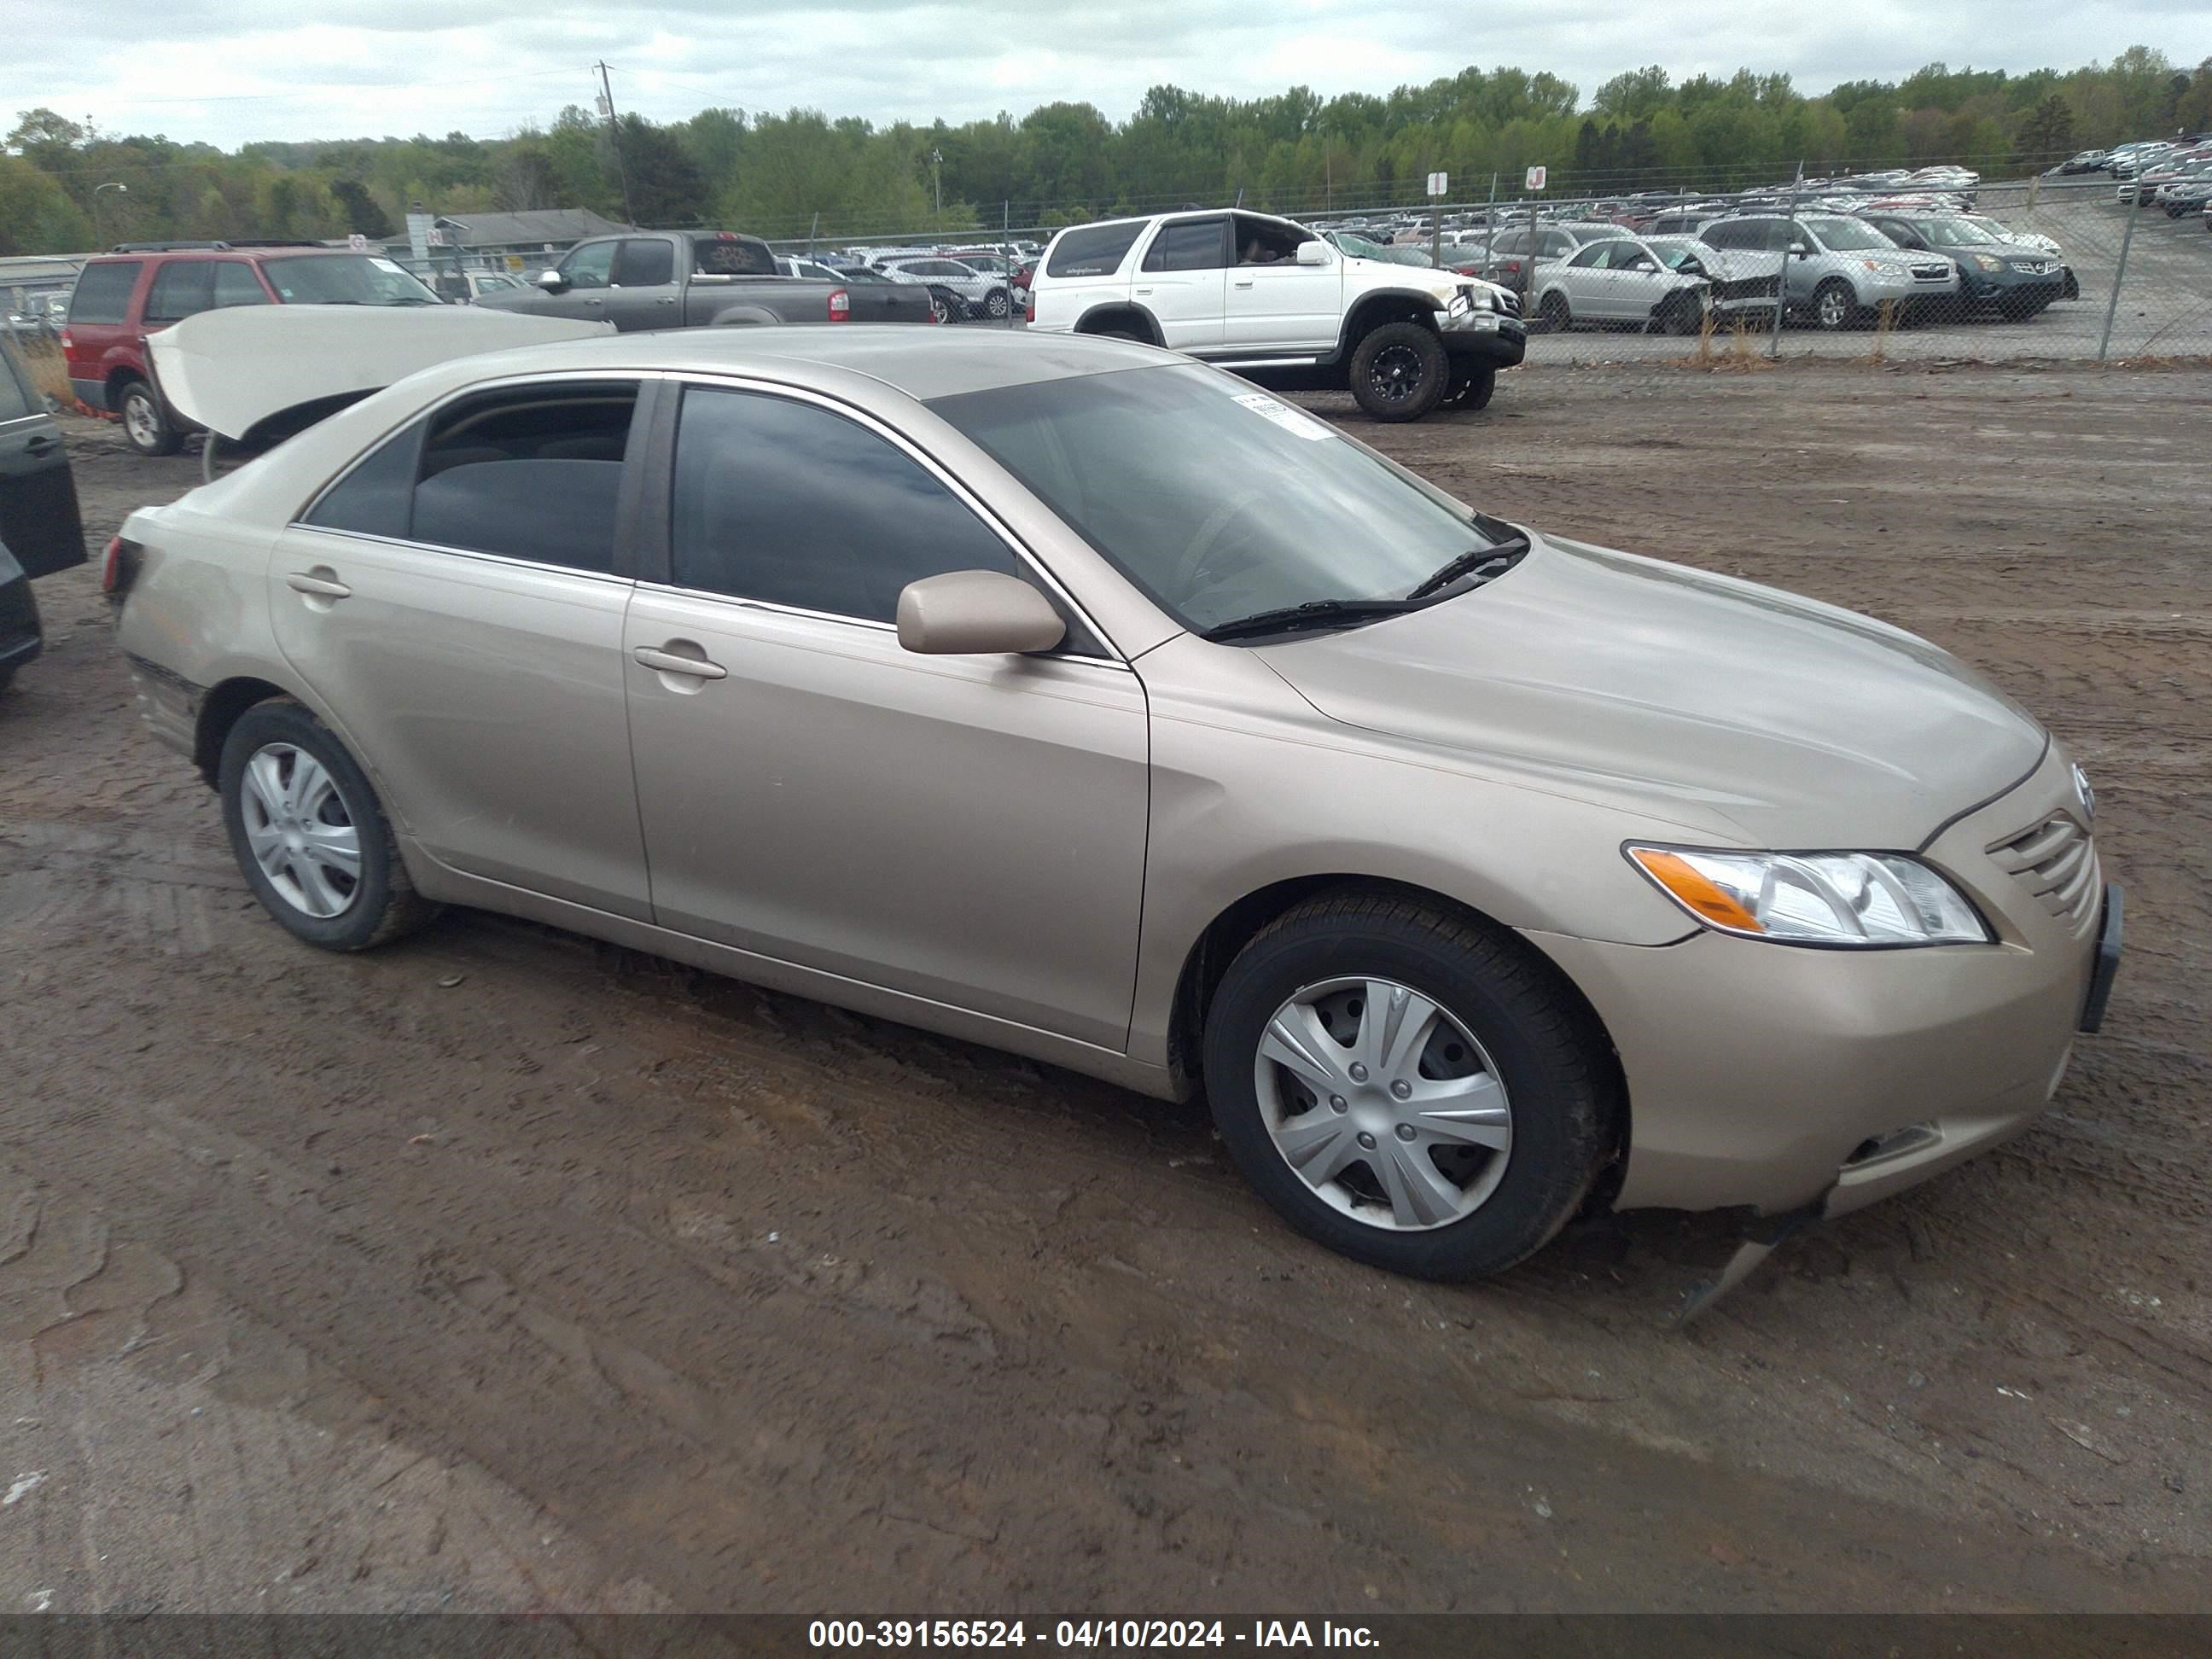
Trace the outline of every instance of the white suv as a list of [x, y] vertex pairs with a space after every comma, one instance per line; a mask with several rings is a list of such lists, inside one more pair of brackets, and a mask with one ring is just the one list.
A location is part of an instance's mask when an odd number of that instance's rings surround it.
[[1371, 418], [1391, 422], [1416, 419], [1445, 403], [1480, 409], [1490, 400], [1498, 369], [1521, 362], [1526, 341], [1516, 297], [1498, 285], [1455, 273], [1346, 256], [1302, 226], [1268, 216], [1218, 210], [1098, 222], [1067, 228], [1056, 234], [1030, 284], [1027, 319], [1037, 330], [1123, 337], [1173, 349], [1279, 389], [1349, 389]]

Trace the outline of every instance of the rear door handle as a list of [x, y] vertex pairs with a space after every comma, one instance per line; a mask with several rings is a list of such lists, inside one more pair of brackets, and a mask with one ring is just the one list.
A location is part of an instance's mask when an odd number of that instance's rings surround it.
[[699, 657], [679, 654], [655, 647], [637, 647], [634, 653], [634, 659], [641, 665], [660, 672], [688, 676], [708, 680], [719, 680], [726, 677], [726, 670], [720, 665]]
[[288, 586], [297, 592], [335, 599], [349, 597], [352, 590], [341, 581], [303, 572], [289, 573], [285, 579]]
[[59, 440], [50, 434], [39, 434], [29, 438], [24, 446], [26, 453], [35, 456], [46, 455], [53, 452], [59, 447]]

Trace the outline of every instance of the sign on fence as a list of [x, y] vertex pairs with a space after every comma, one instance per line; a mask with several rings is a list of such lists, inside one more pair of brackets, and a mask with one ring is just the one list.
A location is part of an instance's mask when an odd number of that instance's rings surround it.
[[1443, 172], [1433, 172], [1427, 175], [1426, 194], [1432, 198], [1440, 198], [1448, 192], [1448, 174]]
[[1527, 169], [1525, 185], [1526, 189], [1532, 191], [1542, 191], [1546, 188], [1547, 167], [1541, 165], [1530, 167]]

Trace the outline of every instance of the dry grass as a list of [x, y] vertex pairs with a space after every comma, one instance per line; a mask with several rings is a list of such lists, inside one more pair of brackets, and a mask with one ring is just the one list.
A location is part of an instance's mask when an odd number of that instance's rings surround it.
[[1881, 366], [1887, 362], [1887, 346], [1897, 324], [1898, 307], [1895, 301], [1886, 300], [1880, 303], [1871, 345], [1865, 362], [1871, 365]]
[[1723, 350], [1714, 349], [1719, 331], [1716, 313], [1709, 307], [1705, 313], [1696, 350], [1687, 356], [1672, 360], [1676, 366], [1717, 373], [1759, 373], [1776, 367], [1762, 349], [1754, 348], [1749, 325], [1740, 316], [1729, 329], [1729, 343]]
[[58, 343], [48, 341], [20, 343], [21, 352], [32, 373], [33, 383], [40, 392], [56, 399], [64, 408], [75, 406], [76, 399], [69, 377], [65, 358]]

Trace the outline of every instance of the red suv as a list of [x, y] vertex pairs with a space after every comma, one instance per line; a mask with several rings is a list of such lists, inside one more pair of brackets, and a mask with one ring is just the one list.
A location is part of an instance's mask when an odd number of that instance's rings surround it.
[[432, 291], [391, 258], [301, 241], [127, 243], [86, 262], [72, 293], [62, 340], [74, 392], [94, 410], [121, 416], [129, 442], [142, 453], [156, 456], [173, 453], [191, 428], [161, 397], [148, 364], [147, 336], [198, 312], [230, 307], [282, 303], [407, 306], [442, 304]]

